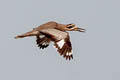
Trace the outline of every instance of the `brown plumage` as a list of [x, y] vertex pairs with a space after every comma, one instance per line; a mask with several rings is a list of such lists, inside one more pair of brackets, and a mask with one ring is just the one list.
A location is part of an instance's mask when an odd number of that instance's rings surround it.
[[43, 49], [47, 47], [48, 47], [51, 41], [55, 43], [54, 44], [55, 48], [57, 48], [57, 50], [60, 54], [62, 56], [65, 58], [67, 59], [65, 60], [69, 60], [73, 59], [72, 48], [71, 41], [70, 43], [70, 38], [68, 32], [65, 31], [75, 31], [84, 32], [85, 30], [86, 29], [79, 28], [74, 25], [76, 24], [60, 24], [56, 22], [51, 21], [49, 22], [48, 22], [39, 26], [38, 27], [33, 29], [33, 30], [21, 35], [19, 35], [14, 38], [18, 39], [16, 38], [22, 38], [30, 36], [36, 36], [36, 42], [39, 48], [40, 46], [40, 49]]

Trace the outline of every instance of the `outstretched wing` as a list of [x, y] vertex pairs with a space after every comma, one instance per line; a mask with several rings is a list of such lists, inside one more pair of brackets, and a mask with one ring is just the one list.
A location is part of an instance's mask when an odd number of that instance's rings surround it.
[[39, 49], [43, 49], [49, 46], [49, 43], [52, 41], [44, 35], [40, 34], [42, 35], [40, 35], [36, 37], [37, 39], [36, 38], [36, 42], [38, 46], [39, 47], [41, 48]]
[[65, 58], [67, 59], [65, 60], [70, 59], [68, 60], [73, 59], [72, 50], [71, 41], [70, 43], [69, 37], [66, 37], [66, 38], [59, 41], [55, 42], [54, 46], [58, 49], [56, 50], [61, 54], [59, 55], [63, 55], [64, 59]]
[[50, 39], [54, 42], [54, 46], [58, 49], [57, 50], [60, 54], [61, 55], [65, 58], [67, 59], [65, 60], [69, 59], [69, 60], [73, 59], [72, 51], [72, 47], [69, 36], [67, 32], [65, 32], [55, 29], [43, 29], [45, 30], [41, 30], [41, 33], [45, 35], [49, 38], [52, 38]]

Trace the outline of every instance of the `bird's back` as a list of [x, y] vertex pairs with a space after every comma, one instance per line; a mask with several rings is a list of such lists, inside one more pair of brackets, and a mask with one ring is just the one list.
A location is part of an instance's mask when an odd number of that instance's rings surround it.
[[46, 23], [45, 23], [41, 25], [36, 28], [34, 28], [35, 32], [37, 29], [39, 31], [44, 29], [53, 28], [57, 26], [57, 23], [53, 21], [51, 21]]

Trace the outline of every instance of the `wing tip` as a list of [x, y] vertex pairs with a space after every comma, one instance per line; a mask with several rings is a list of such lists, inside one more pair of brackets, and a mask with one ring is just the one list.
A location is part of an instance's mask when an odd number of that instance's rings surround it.
[[73, 55], [63, 55], [63, 57], [67, 60], [72, 60], [73, 59]]

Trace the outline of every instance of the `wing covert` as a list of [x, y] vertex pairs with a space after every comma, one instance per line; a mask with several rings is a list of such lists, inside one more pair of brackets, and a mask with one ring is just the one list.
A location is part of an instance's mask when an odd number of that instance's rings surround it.
[[65, 60], [69, 59], [69, 60], [73, 59], [72, 50], [72, 46], [70, 41], [69, 34], [66, 32], [55, 29], [46, 29], [39, 31], [43, 34], [47, 36], [46, 37], [50, 38], [54, 43], [54, 45], [57, 49], [57, 50], [60, 54], [62, 56], [65, 58], [67, 59]]

